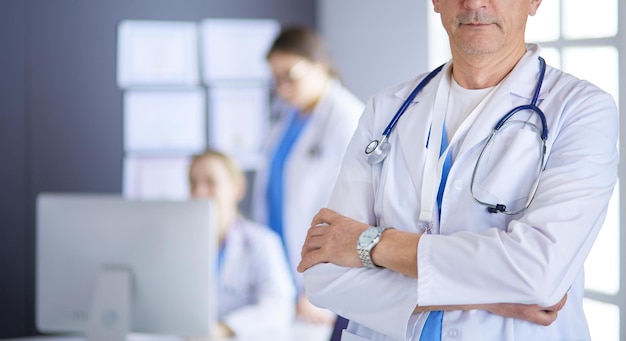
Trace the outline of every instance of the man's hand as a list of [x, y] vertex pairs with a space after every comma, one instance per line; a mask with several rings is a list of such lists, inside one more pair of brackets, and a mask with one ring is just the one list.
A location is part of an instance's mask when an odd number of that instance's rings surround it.
[[321, 263], [332, 263], [340, 266], [351, 267], [359, 267], [363, 266], [356, 251], [356, 246], [359, 235], [370, 226], [341, 215], [329, 209], [323, 208], [319, 212], [313, 219], [301, 252], [302, 259], [298, 267], [298, 272], [303, 272], [311, 266]]
[[300, 296], [297, 302], [296, 309], [296, 318], [300, 321], [302, 321], [306, 323], [322, 325], [332, 326], [336, 319], [336, 315], [330, 311], [326, 309], [320, 308], [312, 304], [304, 294]]
[[567, 299], [567, 294], [556, 304], [549, 307], [542, 307], [537, 305], [515, 304], [508, 303], [492, 304], [483, 306], [482, 309], [486, 310], [492, 313], [500, 316], [525, 320], [537, 324], [548, 326], [556, 320], [558, 313], [564, 306]]
[[[298, 267], [298, 272], [303, 272], [311, 266], [321, 263], [331, 263], [346, 267], [363, 267], [356, 251], [356, 245], [359, 235], [370, 226], [339, 214], [323, 207], [313, 219], [301, 252], [302, 259]], [[503, 317], [519, 319], [546, 326], [550, 325], [556, 320], [558, 313], [563, 307], [567, 299], [567, 294], [556, 304], [549, 307], [542, 307], [538, 305], [506, 303], [470, 305], [416, 307], [415, 312], [419, 312], [435, 310], [466, 310], [481, 309]], [[406, 267], [412, 271], [402, 271], [400, 267], [386, 266], [396, 271], [404, 273], [408, 276], [416, 277], [416, 266]], [[414, 236], [415, 234], [404, 234], [402, 240], [409, 240], [408, 236]], [[419, 240], [410, 242], [412, 251]], [[396, 244], [394, 254], [402, 254]], [[414, 257], [409, 257], [414, 261]]]
[[448, 311], [461, 310], [485, 310], [493, 314], [508, 318], [513, 318], [523, 320], [544, 326], [548, 326], [556, 320], [558, 313], [564, 306], [567, 299], [567, 294], [556, 304], [549, 307], [542, 307], [538, 305], [528, 304], [501, 303], [491, 304], [457, 305], [435, 306], [417, 306], [414, 311], [416, 313], [438, 310]]

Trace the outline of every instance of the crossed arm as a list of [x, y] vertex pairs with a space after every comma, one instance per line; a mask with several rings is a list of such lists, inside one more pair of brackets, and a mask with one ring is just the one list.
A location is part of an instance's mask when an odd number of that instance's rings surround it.
[[[339, 214], [329, 209], [322, 209], [314, 218], [302, 249], [302, 259], [298, 267], [298, 272], [303, 272], [315, 264], [324, 263], [331, 263], [346, 267], [363, 267], [356, 251], [356, 245], [359, 234], [370, 226]], [[378, 265], [403, 274], [416, 279], [418, 266], [417, 253], [419, 240], [422, 235], [393, 229], [389, 229], [384, 232], [384, 236], [371, 253], [373, 262]], [[555, 321], [559, 310], [563, 308], [567, 298], [566, 294], [557, 304], [549, 307], [543, 307], [536, 305], [504, 303], [490, 304], [443, 306], [416, 306], [414, 312], [421, 312], [435, 310], [469, 310], [476, 309], [485, 310], [500, 316], [520, 319], [546, 326]]]

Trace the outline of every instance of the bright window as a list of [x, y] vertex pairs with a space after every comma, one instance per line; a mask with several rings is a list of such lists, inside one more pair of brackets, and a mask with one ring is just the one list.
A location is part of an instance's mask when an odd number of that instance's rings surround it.
[[[592, 82], [612, 95], [619, 104], [619, 47], [617, 39], [618, 25], [618, 0], [597, 0], [592, 3], [580, 0], [543, 1], [536, 16], [531, 18], [528, 23], [527, 40], [539, 42], [549, 63], [580, 78]], [[620, 187], [618, 182], [611, 201], [605, 222], [585, 263], [586, 298], [583, 305], [588, 321], [592, 340], [619, 341], [620, 337], [620, 312], [624, 305], [619, 301], [620, 281], [620, 268], [619, 199]]]
[[618, 0], [594, 0], [593, 2], [580, 0], [561, 0], [562, 14], [563, 23], [562, 34], [563, 38], [573, 40], [589, 38], [595, 38], [616, 37], [618, 29]]
[[[589, 81], [611, 94], [619, 104], [619, 45], [616, 37], [618, 30], [618, 0], [599, 0], [592, 3], [580, 0], [543, 1], [536, 16], [528, 20], [527, 41], [539, 42], [543, 48], [542, 52], [548, 63], [576, 76]], [[587, 259], [585, 266], [586, 297], [583, 305], [588, 321], [592, 340], [619, 341], [620, 337], [620, 312], [624, 305], [619, 301], [620, 281], [620, 268], [619, 199], [620, 187], [618, 183], [610, 202], [606, 220]]]

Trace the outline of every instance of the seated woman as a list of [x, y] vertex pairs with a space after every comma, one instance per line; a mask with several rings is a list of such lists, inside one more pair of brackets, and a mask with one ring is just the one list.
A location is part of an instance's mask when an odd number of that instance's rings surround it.
[[217, 288], [219, 324], [211, 338], [235, 337], [239, 338], [280, 333], [289, 330], [294, 318], [295, 288], [278, 235], [266, 227], [247, 220], [239, 213], [238, 204], [244, 197], [246, 190], [246, 182], [244, 173], [229, 156], [214, 150], [209, 150], [194, 157], [190, 165], [189, 177], [191, 196], [197, 199], [213, 199], [218, 216], [217, 229], [218, 227], [219, 253], [217, 269], [219, 275], [219, 284]]

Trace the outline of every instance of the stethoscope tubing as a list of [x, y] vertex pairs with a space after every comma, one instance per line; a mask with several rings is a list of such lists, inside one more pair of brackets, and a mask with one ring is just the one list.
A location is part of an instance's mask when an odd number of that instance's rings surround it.
[[506, 205], [500, 204], [493, 204], [479, 200], [474, 193], [474, 184], [478, 166], [482, 159], [485, 151], [497, 133], [498, 130], [494, 129], [488, 138], [479, 155], [472, 173], [470, 185], [470, 190], [473, 200], [480, 204], [487, 207], [487, 210], [491, 213], [501, 213], [507, 215], [516, 215], [526, 210], [530, 205], [536, 193], [537, 187], [538, 189], [540, 175], [545, 165], [546, 145], [546, 139], [542, 139], [542, 143], [539, 152], [541, 155], [541, 161], [538, 165], [536, 178], [529, 193], [529, 196], [524, 206], [514, 211], [509, 211], [506, 209]]
[[[548, 129], [545, 115], [541, 109], [537, 106], [539, 96], [545, 75], [546, 67], [545, 61], [542, 57], [538, 57], [540, 64], [540, 72], [536, 87], [530, 104], [517, 106], [511, 110], [500, 119], [495, 126], [491, 134], [488, 138], [480, 154], [473, 172], [471, 181], [470, 190], [475, 201], [487, 207], [490, 213], [501, 213], [509, 215], [518, 214], [528, 208], [534, 197], [538, 186], [540, 174], [544, 167], [546, 154], [546, 143], [548, 135]], [[542, 157], [539, 165], [538, 174], [529, 194], [529, 198], [523, 208], [513, 211], [506, 211], [506, 206], [502, 204], [491, 204], [481, 201], [474, 196], [473, 187], [476, 170], [485, 150], [500, 128], [515, 114], [524, 110], [530, 110], [537, 114], [541, 121], [541, 135], [542, 147], [541, 151]], [[442, 70], [445, 65], [445, 63], [432, 71], [417, 85], [406, 99], [383, 131], [380, 140], [373, 140], [365, 147], [365, 154], [368, 155], [368, 162], [373, 165], [380, 162], [386, 158], [390, 147], [388, 141], [388, 137], [401, 117], [420, 91]]]
[[513, 115], [520, 111], [529, 110], [533, 111], [538, 114], [541, 121], [542, 128], [541, 135], [541, 140], [547, 140], [548, 130], [545, 115], [540, 108], [539, 108], [534, 104], [530, 104], [526, 105], [523, 105], [516, 107], [510, 111], [504, 116], [503, 116], [495, 126], [493, 131], [498, 131]]
[[413, 101], [417, 95], [443, 68], [446, 64], [442, 64], [427, 75], [413, 90], [400, 107], [388, 124], [381, 135], [380, 139], [374, 139], [367, 144], [364, 151], [368, 158], [368, 163], [375, 164], [382, 162], [386, 157], [390, 149], [389, 142], [387, 142], [388, 137], [400, 118], [404, 113], [408, 107]]
[[[536, 105], [542, 85], [545, 74], [546, 64], [543, 58], [539, 56], [540, 66], [540, 73], [536, 88], [530, 104], [518, 106], [512, 109], [500, 119], [487, 139], [480, 153], [473, 171], [470, 186], [470, 191], [473, 198], [476, 202], [486, 207], [490, 213], [502, 213], [506, 215], [516, 215], [526, 210], [530, 205], [536, 193], [539, 183], [540, 175], [544, 168], [547, 148], [546, 143], [548, 135], [548, 129], [545, 115], [541, 109]], [[515, 114], [524, 110], [530, 110], [539, 116], [541, 123], [541, 147], [539, 152], [541, 155], [541, 160], [538, 166], [536, 178], [532, 186], [525, 205], [519, 209], [511, 211], [507, 211], [505, 204], [493, 204], [482, 201], [477, 198], [474, 193], [474, 183], [477, 169], [485, 151], [501, 127]]]
[[387, 137], [396, 126], [397, 122], [417, 95], [443, 68], [445, 65], [444, 63], [427, 75], [416, 87], [407, 98], [398, 110], [383, 132], [381, 136]]
[[545, 115], [541, 109], [537, 105], [538, 99], [543, 82], [545, 74], [546, 65], [545, 60], [541, 57], [539, 57], [540, 67], [540, 72], [536, 87], [530, 104], [524, 105], [519, 106], [514, 108], [501, 118], [494, 128], [495, 131], [499, 130], [506, 122], [511, 117], [515, 114], [520, 111], [527, 110], [531, 110], [537, 113], [540, 118], [542, 126], [541, 138], [543, 141], [547, 141], [548, 131], [547, 124]]

